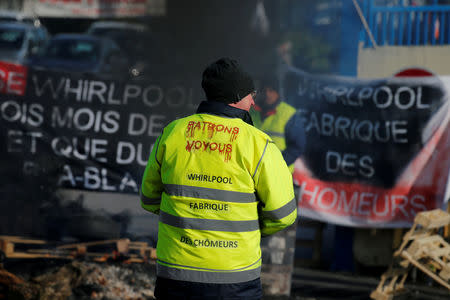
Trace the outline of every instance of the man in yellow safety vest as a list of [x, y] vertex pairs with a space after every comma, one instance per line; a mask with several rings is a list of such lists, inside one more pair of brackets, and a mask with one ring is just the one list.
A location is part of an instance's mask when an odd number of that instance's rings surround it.
[[306, 139], [304, 130], [300, 120], [295, 118], [296, 109], [281, 99], [279, 91], [279, 80], [274, 76], [268, 76], [261, 81], [260, 88], [261, 92], [255, 104], [250, 111], [254, 126], [268, 134], [282, 152], [284, 159], [293, 172], [293, 162], [304, 153]]
[[157, 299], [260, 299], [262, 295], [260, 278], [261, 264], [261, 254], [260, 243], [261, 237], [273, 234], [294, 223], [297, 213], [292, 184], [292, 176], [279, 150], [272, 139], [266, 134], [252, 126], [249, 110], [254, 103], [255, 92], [252, 78], [239, 65], [235, 60], [224, 58], [209, 65], [203, 73], [202, 84], [207, 100], [200, 104], [196, 114], [174, 121], [167, 125], [156, 141], [143, 176], [141, 190], [141, 204], [144, 209], [159, 215], [157, 254], [157, 277], [155, 295]]

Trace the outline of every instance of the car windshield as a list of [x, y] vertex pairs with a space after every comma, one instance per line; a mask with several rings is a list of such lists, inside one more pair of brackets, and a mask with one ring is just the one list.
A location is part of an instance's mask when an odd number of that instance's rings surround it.
[[21, 29], [7, 28], [0, 28], [0, 49], [5, 50], [17, 50], [21, 48], [25, 37], [25, 31]]
[[82, 62], [95, 62], [99, 60], [100, 54], [100, 48], [98, 43], [94, 41], [82, 40], [54, 40], [49, 45], [45, 54], [46, 57], [51, 58], [65, 60], [70, 60]]

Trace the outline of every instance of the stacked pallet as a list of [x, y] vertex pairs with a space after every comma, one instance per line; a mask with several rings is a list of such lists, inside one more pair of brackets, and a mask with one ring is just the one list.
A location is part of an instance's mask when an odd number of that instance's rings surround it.
[[118, 239], [78, 243], [60, 245], [56, 247], [46, 241], [37, 239], [32, 239], [16, 236], [0, 236], [0, 258], [12, 259], [41, 258], [64, 259], [74, 259], [80, 257], [87, 257], [99, 262], [110, 259], [114, 260], [119, 259], [131, 263], [143, 263], [156, 259], [156, 249], [149, 246], [146, 242], [132, 241], [128, 239]]
[[388, 270], [382, 276], [376, 290], [371, 293], [371, 298], [377, 300], [389, 300], [401, 297], [407, 294], [404, 284], [410, 270], [414, 267], [422, 271], [450, 291], [450, 246], [439, 233], [440, 229], [450, 224], [450, 214], [438, 209], [419, 213], [416, 217], [415, 221], [411, 229], [404, 235], [403, 240], [399, 248], [394, 254], [394, 261]]

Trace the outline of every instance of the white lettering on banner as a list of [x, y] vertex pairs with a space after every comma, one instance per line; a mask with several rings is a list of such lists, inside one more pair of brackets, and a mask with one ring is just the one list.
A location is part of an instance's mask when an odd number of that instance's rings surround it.
[[101, 155], [108, 153], [107, 152], [108, 141], [103, 139], [94, 139], [86, 138], [74, 137], [70, 139], [66, 137], [57, 137], [52, 139], [51, 144], [52, 149], [56, 155], [61, 156], [68, 158], [75, 158], [81, 160], [85, 160], [92, 159], [100, 162], [107, 163], [107, 157]]
[[[373, 97], [373, 101], [376, 107], [380, 109], [385, 109], [389, 107], [392, 103], [393, 96], [391, 91], [389, 87], [385, 86], [381, 86], [375, 90]], [[385, 99], [383, 99], [383, 93], [385, 97]], [[382, 102], [385, 101], [384, 103]]]
[[[89, 86], [87, 102], [91, 103], [95, 95], [98, 100], [102, 103], [106, 103], [106, 101], [104, 95], [107, 91], [107, 87], [105, 83], [98, 81], [92, 81]], [[113, 83], [110, 85], [114, 85]], [[66, 81], [69, 82], [69, 80]]]
[[109, 134], [115, 134], [119, 129], [120, 114], [116, 111], [94, 111], [88, 108], [75, 109], [71, 107], [67, 107], [63, 108], [55, 106], [52, 110], [51, 119], [51, 127], [72, 128], [82, 131], [87, 131], [92, 130], [95, 132], [103, 132]]
[[422, 95], [422, 86], [415, 87], [401, 86], [397, 88], [384, 85], [376, 87], [364, 87], [360, 88], [340, 86], [324, 86], [317, 82], [300, 82], [296, 93], [300, 96], [308, 95], [313, 99], [323, 100], [334, 104], [339, 103], [346, 106], [352, 106], [363, 107], [369, 100], [379, 109], [386, 109], [391, 107], [395, 107], [401, 110], [416, 109], [431, 109], [431, 104], [423, 102]]
[[59, 101], [73, 101], [79, 103], [98, 103], [112, 105], [128, 105], [130, 100], [139, 101], [146, 106], [153, 108], [165, 103], [169, 108], [179, 108], [185, 106], [193, 109], [197, 106], [193, 102], [193, 89], [181, 86], [177, 86], [165, 88], [154, 84], [142, 87], [134, 84], [127, 84], [123, 86], [119, 86], [112, 82], [107, 83], [102, 81], [90, 80], [73, 80], [69, 78], [61, 77], [57, 79], [53, 78], [47, 78], [43, 80], [35, 74], [32, 77], [32, 83], [34, 92], [39, 98], [48, 95], [54, 100]]
[[422, 195], [418, 194], [410, 195], [404, 195], [392, 193], [386, 194], [382, 194], [375, 192], [368, 192], [352, 189], [346, 190], [333, 187], [325, 187], [311, 183], [303, 182], [301, 186], [299, 197], [299, 204], [301, 208], [303, 202], [308, 207], [321, 211], [326, 211], [337, 215], [382, 218], [394, 217], [400, 213], [403, 217], [408, 218], [414, 217], [418, 212], [426, 210], [426, 198]]
[[151, 136], [152, 137], [156, 137], [160, 135], [165, 124], [163, 123], [167, 116], [154, 114], [149, 116], [142, 114], [136, 113], [132, 113], [129, 115], [128, 130], [128, 134], [132, 136], [143, 135]]
[[63, 167], [63, 174], [59, 177], [58, 184], [58, 185], [62, 185], [63, 183], [67, 183], [74, 187], [76, 186], [76, 183], [75, 178], [70, 167], [71, 166], [65, 165]]
[[392, 121], [392, 134], [394, 142], [399, 143], [408, 143], [408, 139], [405, 137], [401, 137], [407, 134], [407, 132], [408, 132], [406, 127], [408, 123], [406, 122], [408, 121]]
[[16, 122], [34, 127], [38, 127], [42, 125], [44, 121], [44, 117], [43, 115], [44, 111], [44, 107], [40, 104], [34, 103], [19, 103], [15, 101], [5, 101], [0, 106], [1, 118], [6, 121], [12, 123]]
[[[41, 161], [36, 159], [36, 155], [54, 158], [65, 163], [60, 182], [64, 187], [83, 188], [91, 190], [137, 192], [138, 186], [133, 177], [140, 168], [146, 166], [148, 158], [154, 145], [150, 142], [142, 143], [135, 141], [139, 136], [150, 138], [152, 142], [161, 132], [167, 121], [167, 113], [172, 114], [184, 113], [197, 105], [193, 103], [193, 89], [178, 85], [164, 87], [154, 83], [141, 83], [125, 84], [127, 82], [90, 80], [60, 76], [56, 73], [42, 72], [33, 69], [28, 79], [27, 94], [32, 98], [43, 102], [33, 103], [24, 97], [10, 96], [13, 100], [5, 98], [0, 103], [0, 122], [6, 126], [4, 146], [8, 153], [34, 154], [26, 156], [28, 161], [19, 162], [24, 174], [39, 176], [47, 172]], [[0, 75], [0, 85], [6, 90], [7, 80]], [[120, 166], [134, 173], [117, 174]], [[12, 76], [10, 87], [14, 88], [17, 84]], [[146, 108], [152, 107], [151, 112], [146, 113]], [[123, 104], [130, 107], [122, 108]]]
[[58, 184], [75, 188], [80, 187], [91, 190], [116, 191], [121, 191], [119, 192], [128, 191], [137, 192], [138, 190], [137, 184], [133, 177], [127, 172], [121, 175], [120, 183], [114, 185], [110, 184], [108, 170], [105, 168], [100, 168], [89, 166], [84, 167], [80, 174], [76, 174], [71, 166], [67, 164], [63, 166], [63, 171], [58, 180]]
[[100, 189], [104, 191], [115, 191], [118, 189], [114, 186], [112, 186], [108, 184], [107, 171], [107, 169], [102, 168], [99, 175], [99, 170], [95, 167], [87, 167], [85, 168], [84, 177], [84, 186], [85, 188], [95, 190]]
[[317, 113], [313, 111], [309, 112], [304, 109], [298, 109], [298, 115], [304, 127], [306, 132], [312, 131], [323, 136], [332, 136], [342, 138], [348, 140], [354, 140], [367, 143], [371, 143], [375, 142], [386, 143], [390, 141], [403, 144], [409, 142], [406, 136], [408, 123], [406, 120], [399, 120], [387, 121], [389, 120], [377, 121], [352, 119], [342, 116], [335, 116], [334, 114], [326, 113]]
[[164, 97], [162, 88], [161, 88], [157, 86], [152, 86], [145, 88], [143, 92], [143, 103], [150, 107], [154, 107], [160, 104], [162, 101]]
[[100, 178], [98, 169], [94, 167], [89, 166], [85, 168], [84, 175], [84, 186], [85, 188], [95, 190], [100, 188], [101, 186], [101, 180]]
[[64, 99], [67, 99], [70, 93], [72, 93], [76, 94], [77, 98], [76, 96], [77, 101], [80, 101], [81, 99], [83, 89], [82, 88], [83, 80], [78, 80], [78, 87], [75, 88], [71, 88], [71, 80], [69, 79], [66, 80], [65, 88], [65, 92]]
[[133, 179], [130, 173], [126, 172], [122, 179], [120, 184], [119, 189], [121, 191], [125, 190], [126, 188], [130, 188], [136, 192], [137, 192], [138, 189], [136, 181]]
[[53, 99], [56, 100], [60, 98], [62, 98], [60, 94], [64, 86], [65, 78], [61, 78], [59, 81], [57, 86], [55, 87], [51, 78], [47, 78], [43, 84], [41, 86], [38, 80], [38, 76], [33, 74], [32, 79], [32, 80], [34, 88], [34, 93], [39, 97], [43, 96], [44, 93], [48, 91]]
[[350, 153], [340, 153], [333, 151], [327, 151], [326, 156], [326, 171], [329, 173], [341, 173], [345, 175], [350, 176], [360, 175], [369, 178], [373, 177], [375, 174], [375, 170], [373, 166], [373, 162], [372, 158], [368, 155], [364, 155], [358, 158], [358, 155]]
[[117, 145], [116, 156], [116, 163], [122, 165], [131, 164], [135, 162], [142, 166], [146, 166], [147, 160], [153, 148], [154, 144], [152, 144], [148, 152], [144, 152], [143, 149], [144, 148], [142, 142], [135, 145], [133, 143], [124, 141], [119, 141]]
[[12, 153], [25, 153], [25, 152], [33, 154], [36, 153], [37, 143], [37, 139], [42, 138], [43, 134], [40, 132], [32, 132], [30, 131], [26, 132], [18, 130], [8, 130], [7, 139], [7, 152]]
[[128, 104], [128, 99], [131, 98], [138, 98], [142, 91], [142, 89], [140, 86], [132, 85], [126, 85], [124, 90], [124, 94], [123, 98], [124, 104]]
[[[358, 211], [359, 215], [364, 216], [369, 216], [371, 212], [371, 198], [375, 196], [371, 193], [362, 192], [360, 195], [358, 205]], [[376, 200], [378, 197], [378, 195], [376, 195]], [[395, 202], [396, 201], [393, 201], [393, 206]]]
[[[320, 191], [318, 196], [318, 200], [317, 205], [318, 203], [319, 207], [326, 210], [326, 209], [330, 209], [334, 207], [338, 199], [338, 197], [337, 193], [334, 189], [328, 188], [324, 188], [324, 189]], [[329, 203], [324, 202], [323, 199], [330, 199], [324, 197], [327, 193], [331, 195], [331, 199], [333, 200]]]

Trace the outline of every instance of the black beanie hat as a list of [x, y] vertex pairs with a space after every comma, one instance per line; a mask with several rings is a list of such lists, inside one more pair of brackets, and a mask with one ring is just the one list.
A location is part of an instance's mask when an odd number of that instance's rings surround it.
[[243, 98], [255, 90], [253, 81], [249, 74], [242, 69], [237, 62], [238, 61], [228, 58], [221, 58], [207, 67], [204, 71], [202, 77], [202, 87], [206, 95], [207, 100], [221, 102], [226, 104], [239, 102]]

